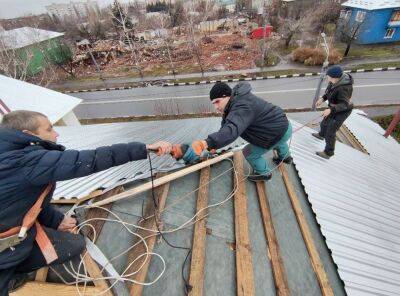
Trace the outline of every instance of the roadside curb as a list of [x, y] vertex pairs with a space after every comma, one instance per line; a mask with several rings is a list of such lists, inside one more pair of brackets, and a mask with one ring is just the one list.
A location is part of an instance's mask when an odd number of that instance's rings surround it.
[[[213, 80], [209, 80], [193, 82], [175, 83], [167, 83], [163, 84], [164, 87], [173, 86], [195, 85], [204, 84], [212, 84], [218, 82], [230, 82], [249, 81], [264, 80], [273, 79], [290, 78], [318, 76], [322, 74], [319, 72], [309, 72], [311, 73], [289, 74], [285, 75], [265, 76], [252, 77], [240, 78], [231, 79]], [[388, 67], [384, 68], [363, 69], [349, 70], [345, 70], [344, 73], [355, 73], [370, 72], [389, 71], [400, 70], [400, 67]]]
[[[235, 82], [246, 81], [267, 80], [271, 79], [294, 78], [303, 77], [318, 76], [322, 73], [319, 72], [312, 72], [308, 73], [291, 74], [283, 75], [261, 76], [254, 77], [236, 78], [232, 79], [212, 80], [208, 80], [193, 82], [171, 83], [166, 83], [162, 84], [163, 87], [176, 86], [198, 85], [207, 84], [213, 84], [217, 82]], [[113, 87], [94, 89], [85, 89], [81, 90], [65, 91], [66, 94], [73, 93], [95, 92], [100, 91], [125, 90], [136, 88], [138, 88], [134, 86], [126, 86], [122, 87]], [[391, 71], [400, 70], [400, 67], [386, 67], [384, 68], [362, 69], [350, 70], [346, 70], [343, 72], [350, 73], [374, 72], [387, 71]]]

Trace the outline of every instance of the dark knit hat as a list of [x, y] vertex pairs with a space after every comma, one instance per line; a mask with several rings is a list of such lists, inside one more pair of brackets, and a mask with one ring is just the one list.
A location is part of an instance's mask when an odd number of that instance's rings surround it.
[[232, 92], [232, 89], [225, 83], [221, 82], [217, 82], [212, 88], [210, 91], [210, 99], [211, 101], [217, 98], [226, 97], [230, 97]]
[[341, 67], [336, 65], [332, 66], [327, 70], [327, 75], [333, 78], [339, 78], [343, 75], [343, 71]]

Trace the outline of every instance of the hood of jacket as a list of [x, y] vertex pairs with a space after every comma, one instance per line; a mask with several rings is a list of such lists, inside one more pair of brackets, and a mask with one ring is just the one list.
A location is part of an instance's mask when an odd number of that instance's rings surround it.
[[351, 85], [354, 83], [353, 77], [349, 74], [348, 73], [344, 73], [342, 76], [333, 86], [334, 87], [344, 86]]

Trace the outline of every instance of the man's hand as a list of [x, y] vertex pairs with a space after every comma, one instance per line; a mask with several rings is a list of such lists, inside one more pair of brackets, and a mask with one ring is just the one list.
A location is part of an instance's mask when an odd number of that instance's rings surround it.
[[168, 154], [170, 153], [172, 148], [172, 144], [168, 142], [164, 141], [159, 141], [157, 142], [152, 144], [148, 144], [146, 145], [146, 149], [149, 150], [156, 152], [157, 152], [157, 155], [163, 155]]
[[183, 157], [184, 162], [187, 164], [194, 164], [200, 161], [202, 156], [203, 157], [209, 153], [207, 149], [208, 147], [207, 142], [204, 140], [197, 140], [192, 142], [192, 143], [188, 148], [186, 152]]
[[329, 108], [325, 110], [322, 112], [322, 115], [324, 118], [328, 117], [331, 113], [331, 109]]
[[316, 107], [320, 107], [324, 101], [322, 97], [321, 97], [317, 100], [316, 105]]
[[77, 221], [76, 219], [66, 215], [65, 214], [64, 218], [58, 227], [58, 229], [56, 230], [63, 231], [74, 233], [74, 228], [76, 227]]
[[197, 141], [193, 141], [191, 145], [192, 148], [196, 154], [196, 155], [200, 156], [203, 152], [205, 150], [207, 150], [208, 146], [206, 141], [204, 140], [195, 140]]

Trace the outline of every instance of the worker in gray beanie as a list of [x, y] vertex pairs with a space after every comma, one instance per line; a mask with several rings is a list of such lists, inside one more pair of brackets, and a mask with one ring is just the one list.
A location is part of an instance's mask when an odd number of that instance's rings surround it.
[[318, 156], [328, 159], [334, 155], [336, 137], [336, 133], [351, 113], [353, 106], [351, 102], [354, 81], [351, 75], [343, 72], [342, 67], [335, 65], [328, 68], [326, 77], [328, 84], [325, 93], [316, 103], [317, 107], [321, 106], [323, 102], [328, 101], [328, 108], [323, 111], [323, 119], [320, 125], [320, 132], [311, 134], [319, 140], [325, 140], [326, 144], [324, 150], [316, 153]]

